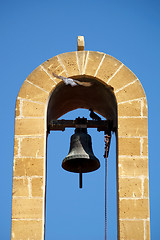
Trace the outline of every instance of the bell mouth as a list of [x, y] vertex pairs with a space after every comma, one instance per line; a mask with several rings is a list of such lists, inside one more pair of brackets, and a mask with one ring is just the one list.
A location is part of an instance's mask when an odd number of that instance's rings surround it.
[[84, 173], [91, 172], [96, 170], [100, 167], [100, 163], [98, 159], [95, 157], [91, 159], [89, 154], [87, 159], [86, 155], [77, 155], [79, 156], [74, 155], [72, 158], [72, 156], [68, 157], [65, 158], [62, 163], [62, 168], [66, 170], [66, 171], [78, 173]]

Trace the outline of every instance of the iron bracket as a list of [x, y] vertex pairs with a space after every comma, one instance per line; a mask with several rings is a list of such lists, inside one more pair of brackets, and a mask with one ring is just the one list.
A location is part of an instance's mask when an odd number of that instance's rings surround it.
[[53, 130], [54, 131], [64, 131], [66, 127], [67, 128], [97, 128], [97, 131], [104, 131], [105, 133], [105, 134], [112, 131], [114, 132], [115, 130], [113, 127], [113, 120], [98, 120], [100, 121], [92, 120], [87, 120], [87, 118], [81, 118], [79, 117], [74, 120], [63, 120], [65, 119], [59, 120], [51, 120], [49, 124], [48, 125], [48, 133]]

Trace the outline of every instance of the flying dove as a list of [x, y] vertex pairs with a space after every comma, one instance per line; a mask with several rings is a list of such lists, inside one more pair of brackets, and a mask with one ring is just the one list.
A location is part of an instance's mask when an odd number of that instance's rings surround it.
[[75, 86], [79, 86], [77, 85], [88, 87], [92, 85], [92, 83], [90, 82], [82, 82], [71, 78], [67, 78], [62, 76], [60, 76], [54, 73], [52, 73], [54, 77], [58, 78], [59, 79], [63, 80], [63, 82], [67, 85], [71, 85], [72, 87]]

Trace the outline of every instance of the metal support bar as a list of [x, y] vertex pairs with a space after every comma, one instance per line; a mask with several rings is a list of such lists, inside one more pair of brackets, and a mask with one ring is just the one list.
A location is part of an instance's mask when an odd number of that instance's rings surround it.
[[66, 127], [67, 128], [97, 128], [98, 131], [102, 131], [106, 132], [109, 128], [109, 131], [114, 131], [113, 126], [113, 121], [111, 120], [102, 120], [98, 121], [94, 120], [87, 120], [87, 118], [81, 118], [79, 117], [74, 120], [63, 120], [65, 119], [59, 120], [54, 120], [50, 121], [49, 125], [48, 126], [48, 132], [50, 132], [52, 130], [57, 130], [64, 131]]

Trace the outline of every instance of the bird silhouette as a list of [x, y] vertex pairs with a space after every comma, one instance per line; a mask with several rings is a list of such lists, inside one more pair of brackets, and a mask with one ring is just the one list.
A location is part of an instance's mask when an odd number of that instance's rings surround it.
[[102, 119], [93, 111], [94, 110], [90, 108], [89, 110], [90, 112], [90, 116], [93, 120], [100, 121]]
[[60, 76], [52, 72], [52, 75], [57, 78], [62, 80], [66, 85], [71, 85], [72, 87], [80, 85], [81, 86], [83, 86], [88, 87], [92, 85], [92, 83], [90, 82], [82, 82], [71, 78], [67, 78], [62, 76]]

